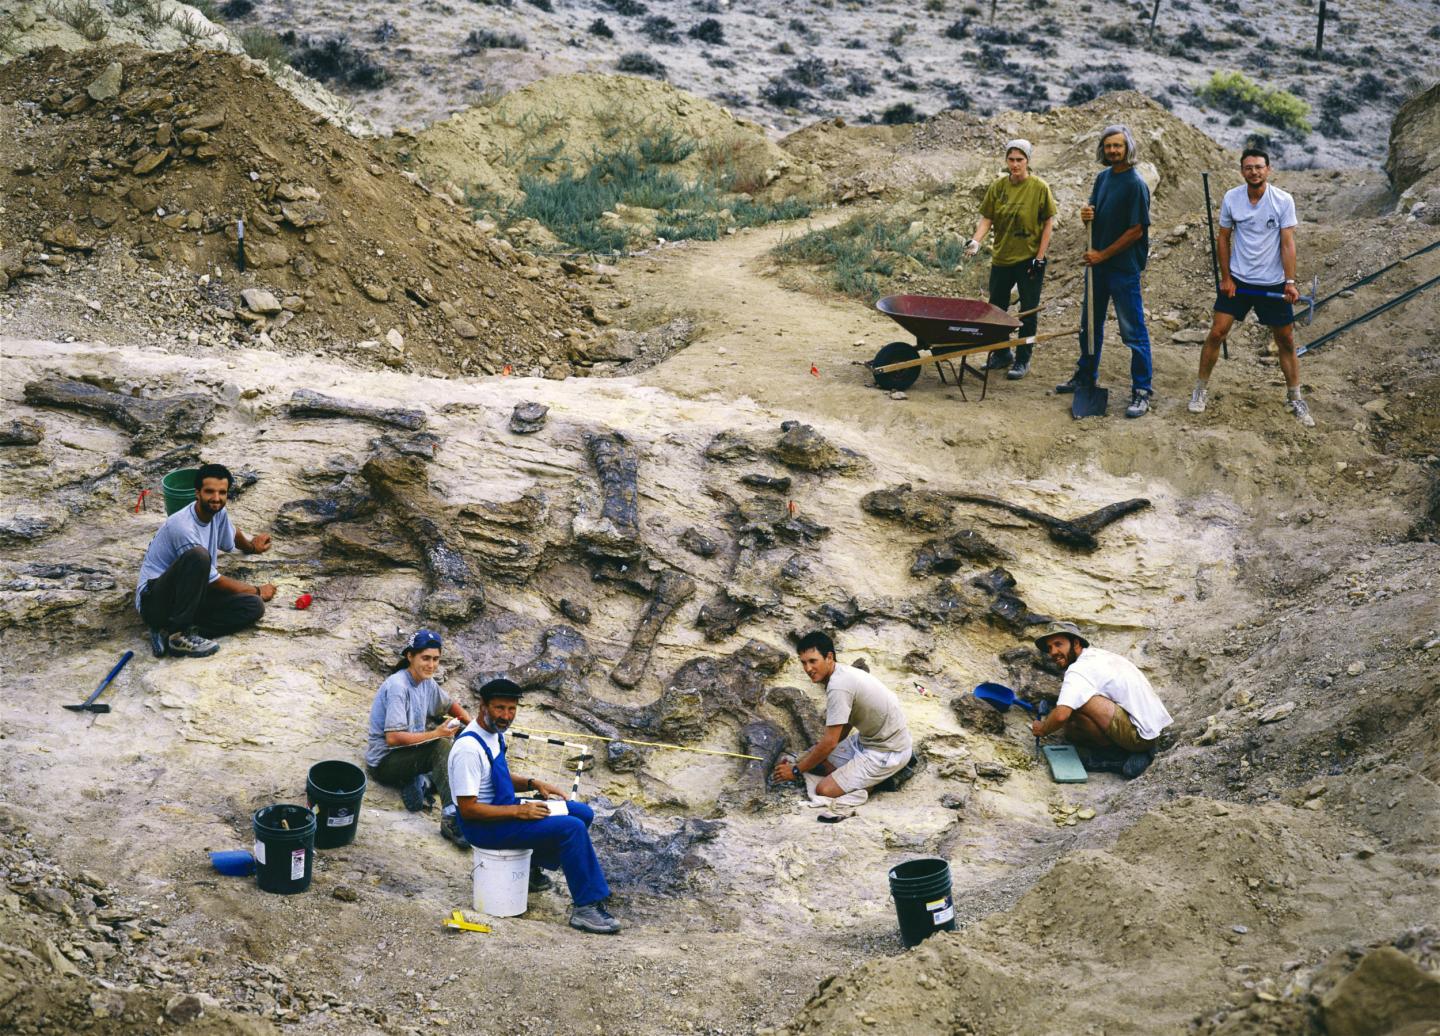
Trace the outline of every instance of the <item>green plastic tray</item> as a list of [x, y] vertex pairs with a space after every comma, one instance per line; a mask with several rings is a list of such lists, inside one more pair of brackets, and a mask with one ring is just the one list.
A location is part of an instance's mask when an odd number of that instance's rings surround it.
[[1088, 775], [1074, 747], [1068, 745], [1045, 745], [1042, 749], [1054, 781], [1058, 783], [1086, 783]]

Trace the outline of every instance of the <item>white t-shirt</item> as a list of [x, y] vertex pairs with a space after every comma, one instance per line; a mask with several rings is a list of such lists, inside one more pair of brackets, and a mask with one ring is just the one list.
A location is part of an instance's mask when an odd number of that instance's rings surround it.
[[1083, 649], [1078, 659], [1066, 669], [1057, 704], [1078, 710], [1092, 697], [1098, 694], [1113, 701], [1129, 714], [1139, 735], [1147, 740], [1157, 737], [1173, 720], [1147, 679], [1133, 663], [1119, 655], [1099, 648], [1088, 647]]
[[912, 746], [909, 731], [897, 696], [869, 673], [845, 664], [837, 664], [826, 684], [827, 700], [825, 722], [827, 726], [852, 725], [861, 747], [876, 752], [909, 752]]
[[1229, 266], [1231, 278], [1260, 286], [1272, 286], [1284, 283], [1285, 275], [1280, 253], [1280, 230], [1297, 226], [1296, 208], [1292, 195], [1268, 183], [1259, 201], [1252, 206], [1248, 196], [1248, 185], [1242, 185], [1227, 191], [1223, 198], [1220, 213], [1220, 226], [1232, 230]]
[[466, 732], [473, 731], [483, 739], [493, 755], [498, 758], [500, 751], [500, 735], [483, 727], [474, 719], [457, 737], [449, 755], [448, 770], [451, 793], [454, 798], [473, 796], [479, 803], [488, 804], [493, 803], [494, 791], [490, 761], [474, 738], [461, 736]]
[[149, 581], [163, 575], [180, 554], [195, 546], [203, 547], [209, 554], [211, 562], [209, 582], [213, 582], [219, 578], [216, 562], [219, 553], [235, 550], [234, 530], [229, 517], [228, 508], [223, 509], [206, 524], [200, 523], [196, 516], [196, 503], [192, 503], [168, 517], [152, 539], [141, 565], [135, 600], [137, 611], [140, 606], [140, 597]]

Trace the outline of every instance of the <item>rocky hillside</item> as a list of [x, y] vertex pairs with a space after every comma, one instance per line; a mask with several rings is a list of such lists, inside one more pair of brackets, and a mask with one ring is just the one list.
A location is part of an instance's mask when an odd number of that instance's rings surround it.
[[[283, 351], [336, 352], [366, 362], [481, 374], [513, 370], [562, 373], [569, 345], [589, 336], [584, 294], [556, 265], [540, 262], [475, 223], [468, 206], [427, 190], [375, 148], [310, 113], [247, 60], [212, 50], [154, 53], [131, 49], [92, 49], [71, 53], [52, 49], [0, 67], [0, 91], [24, 103], [6, 107], [0, 146], [9, 159], [0, 169], [0, 187], [13, 202], [0, 252], [0, 277], [36, 286], [18, 302], [32, 326], [63, 332], [140, 320], [180, 347], [251, 344]], [[237, 234], [245, 220], [244, 272]]]

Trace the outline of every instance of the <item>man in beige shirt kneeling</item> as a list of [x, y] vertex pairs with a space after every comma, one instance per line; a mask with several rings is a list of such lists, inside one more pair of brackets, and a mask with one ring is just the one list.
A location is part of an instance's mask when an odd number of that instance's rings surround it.
[[803, 775], [813, 804], [829, 807], [829, 819], [838, 819], [868, 799], [868, 789], [902, 770], [912, 758], [912, 742], [898, 698], [878, 680], [863, 670], [836, 662], [833, 642], [828, 635], [817, 631], [808, 634], [797, 643], [797, 654], [809, 680], [826, 688], [825, 733], [821, 740], [793, 762], [781, 761], [774, 770], [776, 780], [793, 780]]

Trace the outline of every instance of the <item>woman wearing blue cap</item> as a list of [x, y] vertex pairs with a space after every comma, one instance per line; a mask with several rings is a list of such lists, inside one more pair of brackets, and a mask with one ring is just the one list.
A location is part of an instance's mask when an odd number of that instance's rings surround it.
[[[370, 713], [368, 742], [365, 760], [370, 773], [379, 783], [399, 788], [406, 808], [412, 812], [422, 810], [431, 791], [438, 793], [443, 807], [451, 804], [447, 764], [454, 737], [472, 718], [461, 705], [451, 700], [433, 679], [441, 658], [442, 638], [429, 629], [419, 629], [409, 641], [393, 673], [380, 685]], [[447, 831], [442, 821], [442, 833], [463, 845], [463, 839], [458, 830]]]

